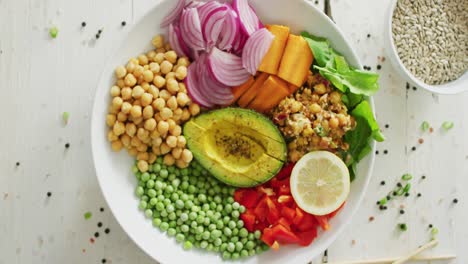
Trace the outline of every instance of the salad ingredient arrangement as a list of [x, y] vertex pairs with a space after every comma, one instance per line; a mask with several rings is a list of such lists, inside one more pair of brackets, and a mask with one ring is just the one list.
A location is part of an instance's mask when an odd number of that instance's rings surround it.
[[196, 160], [214, 176], [221, 181], [236, 187], [252, 187], [263, 183], [273, 178], [282, 167], [286, 158], [286, 144], [281, 134], [274, 124], [264, 116], [251, 110], [236, 108], [225, 108], [206, 113], [192, 119], [184, 125], [184, 133], [188, 146], [192, 151]]
[[145, 173], [159, 156], [163, 156], [165, 165], [175, 165], [181, 168], [187, 167], [193, 158], [191, 151], [186, 148], [186, 140], [182, 133], [181, 123], [200, 113], [200, 107], [190, 99], [183, 81], [187, 75], [187, 68], [190, 64], [188, 57], [179, 57], [164, 41], [162, 36], [157, 36], [152, 40], [156, 49], [140, 55], [136, 58], [130, 59], [127, 65], [117, 67], [115, 71], [116, 85], [112, 87], [110, 92], [112, 99], [106, 121], [109, 127], [108, 138], [112, 145], [112, 149], [117, 152], [126, 147], [129, 154], [136, 157], [138, 168]]
[[326, 39], [313, 36], [305, 32], [300, 35], [291, 34], [289, 27], [281, 25], [263, 25], [247, 0], [233, 0], [231, 4], [212, 0], [205, 2], [180, 0], [160, 25], [167, 30], [169, 43], [164, 43], [164, 36], [157, 36], [151, 40], [156, 49], [131, 59], [126, 67], [120, 66], [116, 69], [116, 85], [111, 88], [112, 99], [106, 121], [109, 128], [108, 138], [114, 150], [118, 151], [125, 147], [131, 155], [136, 156], [136, 164], [133, 169], [138, 181], [136, 193], [140, 200], [139, 207], [157, 228], [174, 238], [187, 250], [194, 247], [219, 253], [225, 259], [235, 259], [254, 255], [270, 248], [277, 250], [283, 245], [294, 244], [308, 247], [317, 236], [319, 229], [325, 231], [330, 228], [329, 220], [343, 207], [347, 199], [357, 163], [371, 152], [371, 140], [384, 140], [367, 99], [378, 90], [378, 75], [351, 67]]

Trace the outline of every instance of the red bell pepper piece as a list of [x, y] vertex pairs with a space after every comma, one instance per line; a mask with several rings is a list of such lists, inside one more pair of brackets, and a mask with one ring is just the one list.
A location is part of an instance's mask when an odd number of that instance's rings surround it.
[[289, 195], [291, 194], [290, 185], [288, 184], [289, 185], [284, 185], [279, 187], [277, 193], [280, 195]]
[[302, 246], [307, 246], [311, 244], [313, 240], [317, 237], [317, 232], [316, 228], [315, 228], [308, 231], [297, 232], [297, 236], [299, 237], [299, 244]]
[[287, 229], [287, 228], [280, 224], [276, 224], [271, 228], [272, 232], [272, 236], [274, 239], [274, 241], [278, 241], [281, 244], [294, 244], [299, 242], [300, 240], [298, 236], [291, 231]]
[[273, 232], [271, 228], [265, 228], [262, 233], [261, 240], [266, 244], [271, 247], [275, 241], [274, 237], [273, 236]]
[[303, 218], [302, 221], [295, 226], [296, 227], [298, 231], [302, 232], [304, 231], [308, 231], [312, 229], [316, 229], [318, 224], [313, 215], [306, 213], [305, 213]]
[[291, 231], [291, 221], [285, 218], [286, 217], [281, 217], [277, 222], [277, 224], [279, 224], [285, 227], [290, 231]]
[[330, 227], [327, 216], [326, 215], [324, 216], [320, 216], [314, 215], [315, 218], [323, 230], [329, 230], [330, 228]]
[[296, 215], [296, 210], [287, 207], [283, 207], [281, 211], [281, 215], [291, 222], [293, 222]]
[[286, 165], [280, 170], [281, 171], [277, 174], [276, 178], [279, 180], [281, 180], [287, 177], [290, 177], [292, 171], [294, 167], [295, 163], [290, 163]]
[[266, 218], [268, 213], [268, 208], [266, 202], [266, 198], [268, 198], [266, 195], [264, 198], [260, 200], [260, 201], [254, 209], [254, 213], [256, 217], [259, 221], [265, 221]]
[[253, 189], [249, 189], [245, 190], [241, 199], [241, 202], [238, 202], [247, 208], [252, 208], [256, 206], [262, 195], [255, 190]]
[[240, 219], [244, 222], [244, 227], [250, 232], [256, 231], [255, 230], [254, 226], [255, 224], [256, 218], [254, 214], [248, 213], [247, 212], [240, 215]]
[[305, 212], [301, 209], [298, 207], [296, 207], [296, 215], [293, 221], [293, 224], [296, 225], [297, 225], [302, 222], [302, 221], [304, 217]]
[[276, 205], [271, 198], [267, 196], [267, 197], [264, 198], [268, 209], [267, 218], [268, 222], [271, 224], [273, 224], [277, 222], [280, 217], [280, 214]]

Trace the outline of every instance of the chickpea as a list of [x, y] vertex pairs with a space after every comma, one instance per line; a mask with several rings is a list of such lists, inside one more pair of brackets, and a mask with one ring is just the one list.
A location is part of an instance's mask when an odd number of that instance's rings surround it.
[[115, 70], [115, 74], [118, 79], [124, 78], [127, 73], [127, 72], [126, 68], [122, 66], [118, 66]]
[[338, 119], [333, 117], [333, 119], [332, 117], [329, 121], [329, 127], [332, 129], [334, 129], [338, 128], [339, 124], [339, 120]]
[[132, 107], [132, 105], [131, 104], [127, 102], [123, 102], [121, 109], [121, 113], [125, 114], [129, 114]]
[[183, 66], [179, 66], [176, 70], [176, 78], [180, 80], [184, 80], [186, 78], [187, 74], [187, 67]]
[[172, 63], [166, 60], [164, 61], [160, 64], [161, 71], [162, 72], [160, 73], [167, 74], [172, 71], [173, 65]]
[[153, 50], [151, 50], [147, 52], [146, 55], [150, 61], [153, 61], [154, 58], [156, 54], [157, 53]]
[[321, 138], [319, 145], [322, 149], [325, 149], [329, 147], [330, 141], [325, 137], [323, 138]]
[[131, 87], [136, 86], [134, 85], [138, 82], [137, 81], [134, 75], [130, 73], [126, 75], [124, 81], [125, 85]]
[[150, 63], [149, 67], [150, 71], [154, 74], [156, 74], [160, 72], [160, 65], [158, 63], [154, 62]]
[[150, 84], [147, 82], [143, 82], [139, 85], [142, 87], [145, 92], [149, 92], [148, 91], [150, 87]]
[[120, 109], [123, 103], [123, 99], [120, 97], [114, 97], [112, 101], [112, 106], [116, 109]]
[[150, 131], [152, 131], [156, 129], [157, 123], [155, 119], [153, 118], [149, 118], [151, 119], [146, 120], [144, 126], [144, 128]]
[[148, 119], [153, 117], [154, 113], [153, 107], [148, 105], [149, 106], [144, 107], [143, 110], [143, 117], [144, 119]]
[[175, 136], [168, 136], [166, 139], [166, 144], [171, 148], [175, 148], [177, 145], [177, 137]]
[[173, 130], [177, 124], [176, 123], [173, 119], [170, 119], [167, 121], [169, 125], [169, 131]]
[[160, 112], [161, 117], [163, 120], [167, 120], [171, 118], [173, 115], [173, 113], [171, 109], [164, 107], [166, 108], [163, 108]]
[[119, 136], [125, 133], [125, 125], [121, 122], [116, 122], [113, 127], [113, 133], [117, 136]]
[[309, 110], [314, 114], [316, 114], [320, 112], [321, 112], [322, 108], [316, 103], [314, 103], [309, 106]]
[[[166, 83], [171, 79], [175, 79], [176, 78], [175, 73], [176, 72], [170, 72], [165, 75]], [[173, 69], [174, 71], [174, 68]]]
[[117, 86], [122, 89], [123, 88], [125, 87], [125, 83], [123, 79], [118, 79], [116, 83]]
[[148, 161], [151, 165], [152, 164], [156, 161], [157, 157], [154, 153], [149, 153], [149, 156]]
[[329, 130], [329, 124], [328, 120], [322, 120], [321, 124], [324, 130], [327, 131]]
[[152, 43], [154, 47], [158, 49], [159, 48], [165, 47], [164, 46], [164, 37], [162, 35], [158, 35], [156, 36], [152, 39]]
[[187, 168], [189, 165], [189, 163], [183, 162], [185, 161], [178, 159], [180, 160], [176, 160], [176, 166], [179, 168], [184, 169], [182, 168]]
[[166, 79], [165, 79], [162, 77], [158, 75], [156, 76], [155, 76], [153, 80], [153, 84], [158, 88], [160, 88], [164, 87], [166, 83]]
[[148, 146], [144, 144], [140, 144], [136, 149], [140, 152], [146, 152], [148, 150]]
[[152, 71], [150, 70], [145, 70], [143, 73], [143, 77], [146, 82], [150, 82], [153, 81], [154, 77], [154, 75]]
[[135, 70], [136, 64], [130, 61], [126, 66], [126, 69], [127, 73], [131, 73]]
[[154, 58], [154, 62], [158, 63], [160, 65], [164, 60], [165, 59], [164, 54], [165, 53], [161, 52], [159, 54], [158, 52]]
[[180, 136], [182, 132], [182, 130], [180, 126], [176, 125], [174, 128], [169, 130], [169, 133], [174, 136]]
[[164, 108], [166, 104], [165, 100], [161, 98], [157, 98], [157, 99], [153, 101], [152, 106], [155, 110], [159, 110], [160, 111]]
[[340, 126], [344, 126], [348, 124], [348, 121], [345, 115], [341, 114], [338, 114], [337, 117], [339, 121]]
[[184, 83], [179, 83], [179, 92], [187, 93], [186, 87]]
[[148, 63], [148, 57], [144, 54], [142, 54], [138, 56], [138, 61], [139, 65], [147, 65]]
[[143, 118], [141, 115], [140, 117], [136, 118], [133, 119], [133, 123], [139, 127], [142, 127], [143, 125], [142, 123], [144, 119]]
[[183, 66], [188, 67], [190, 64], [189, 59], [186, 57], [182, 57], [178, 59], [177, 64], [179, 66]]
[[161, 117], [160, 118], [160, 113], [159, 112], [154, 115], [155, 120], [159, 123], [161, 121], [163, 121]]
[[323, 83], [319, 83], [314, 86], [314, 92], [315, 92], [320, 95], [322, 95], [326, 93], [327, 89], [325, 85]]
[[172, 94], [176, 94], [179, 90], [179, 83], [174, 79], [170, 79], [166, 81], [168, 82], [167, 83], [166, 86], [168, 91]]
[[186, 121], [190, 119], [191, 115], [188, 109], [183, 109], [183, 111], [181, 119], [182, 121]]
[[136, 157], [134, 156], [136, 156], [138, 152], [136, 148], [130, 148], [128, 151], [129, 155]]
[[161, 137], [156, 137], [158, 138], [154, 138], [152, 141], [152, 145], [157, 147], [162, 146], [160, 145], [164, 142], [163, 141]]
[[122, 112], [121, 112], [117, 115], [117, 119], [119, 122], [123, 122], [127, 121], [128, 116], [126, 114]]
[[159, 90], [156, 86], [152, 85], [151, 84], [148, 90], [148, 91], [153, 97], [154, 98], [158, 98], [159, 96]]
[[157, 125], [158, 132], [161, 134], [159, 135], [163, 135], [167, 134], [167, 133], [169, 129], [169, 124], [165, 121], [160, 121], [159, 123], [158, 121], [158, 127]]
[[186, 140], [184, 136], [180, 135], [181, 136], [177, 136], [177, 147], [182, 148], [184, 148], [186, 144]]
[[300, 111], [301, 110], [303, 105], [301, 105], [303, 104], [297, 101], [293, 101], [291, 105], [291, 111], [292, 113], [296, 113]]
[[165, 165], [170, 166], [174, 165], [175, 161], [174, 157], [170, 154], [166, 154], [164, 157], [163, 162]]
[[136, 147], [140, 146], [142, 144], [141, 140], [137, 137], [133, 137], [132, 139], [131, 137], [131, 146]]
[[123, 147], [123, 145], [121, 141], [119, 140], [115, 140], [117, 141], [113, 141], [111, 144], [112, 150], [116, 152], [119, 152]]
[[139, 160], [137, 163], [137, 165], [138, 169], [142, 172], [147, 172], [149, 168], [149, 166], [147, 162], [148, 161], [143, 160]]
[[150, 134], [151, 139], [161, 138], [159, 137], [161, 136], [157, 130], [156, 128], [155, 130], [153, 130]]
[[121, 91], [122, 99], [124, 100], [128, 100], [132, 98], [132, 89], [128, 87], [124, 87], [124, 89], [123, 87]]
[[112, 86], [110, 90], [110, 93], [112, 97], [116, 97], [120, 95], [120, 89], [121, 91], [120, 87], [116, 86]]
[[171, 94], [166, 90], [161, 90], [159, 94], [159, 97], [165, 100], [166, 102], [171, 96]]
[[161, 155], [164, 155], [170, 152], [171, 150], [171, 149], [166, 143], [162, 143], [160, 147], [160, 151]]
[[140, 78], [143, 75], [144, 69], [145, 68], [139, 65], [138, 64], [135, 68], [134, 72], [133, 70], [133, 74], [136, 78]]
[[106, 117], [106, 123], [109, 127], [113, 127], [117, 119], [116, 115], [112, 114], [108, 114]]
[[167, 101], [167, 106], [172, 110], [176, 110], [178, 106], [176, 97], [175, 96], [171, 96]]
[[117, 115], [119, 111], [120, 110], [114, 107], [115, 106], [110, 105], [108, 109], [109, 114], [113, 114]]
[[152, 148], [152, 153], [153, 153], [158, 156], [162, 155], [161, 154], [160, 148], [156, 146], [153, 145]]
[[173, 74], [174, 79], [176, 77], [175, 74], [177, 71], [177, 70], [180, 66], [179, 65], [175, 65], [173, 68], [172, 72], [170, 73], [174, 73]]
[[133, 58], [133, 57], [129, 59], [129, 62], [131, 62], [135, 64], [136, 65], [138, 65], [138, 59], [137, 58]]
[[127, 123], [125, 129], [126, 133], [128, 136], [133, 137], [135, 134], [137, 129], [135, 124], [131, 123]]
[[330, 100], [332, 104], [337, 104], [341, 102], [341, 94], [339, 92], [335, 91], [330, 94]]
[[130, 113], [133, 118], [137, 118], [142, 116], [142, 107], [138, 105], [133, 105], [130, 111]]
[[143, 107], [147, 106], [151, 104], [153, 100], [153, 95], [149, 93], [144, 93], [141, 98], [141, 104]]
[[193, 157], [193, 155], [191, 151], [187, 149], [184, 149], [182, 153], [181, 158], [184, 162], [189, 163], [192, 161]]
[[141, 127], [139, 128], [138, 128], [137, 132], [137, 136], [140, 140], [144, 141], [143, 140], [149, 137], [149, 131], [145, 130], [145, 128]]
[[120, 138], [118, 136], [114, 134], [112, 130], [110, 130], [107, 135], [108, 142], [109, 141], [111, 142], [117, 140]]
[[177, 160], [181, 157], [182, 151], [182, 149], [180, 148], [173, 148], [171, 152], [172, 156]]
[[129, 147], [130, 145], [131, 138], [127, 134], [123, 134], [125, 135], [122, 135], [120, 139], [121, 139], [122, 144], [126, 147]]
[[178, 116], [182, 116], [183, 112], [183, 109], [182, 108], [178, 108], [173, 111], [175, 117], [177, 115]]
[[192, 103], [189, 107], [189, 111], [192, 116], [196, 116], [200, 111], [200, 108], [198, 104], [193, 103], [193, 105]]
[[137, 160], [143, 160], [148, 161], [149, 157], [149, 156], [148, 152], [141, 152], [137, 154]]
[[142, 87], [138, 85], [139, 86], [135, 86], [132, 91], [132, 97], [136, 99], [140, 99], [141, 97], [145, 92], [143, 88]]
[[169, 51], [167, 51], [164, 55], [166, 60], [173, 64], [176, 64], [177, 60], [177, 55], [175, 51], [171, 50]]

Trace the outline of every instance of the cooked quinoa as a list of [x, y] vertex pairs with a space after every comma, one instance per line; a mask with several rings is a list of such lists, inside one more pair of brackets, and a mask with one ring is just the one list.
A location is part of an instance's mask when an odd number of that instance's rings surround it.
[[298, 161], [302, 156], [311, 151], [316, 150], [327, 150], [332, 152], [336, 152], [340, 150], [346, 150], [350, 147], [343, 139], [345, 133], [355, 127], [355, 119], [348, 114], [347, 108], [342, 101], [342, 93], [333, 88], [330, 83], [318, 74], [311, 73], [305, 85], [292, 95], [281, 101], [280, 104], [271, 111], [271, 115], [274, 122], [278, 127], [288, 142], [288, 160], [292, 162]]

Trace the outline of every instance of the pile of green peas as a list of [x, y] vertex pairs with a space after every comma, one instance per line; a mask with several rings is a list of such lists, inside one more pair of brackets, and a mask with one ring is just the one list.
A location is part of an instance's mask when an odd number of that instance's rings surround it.
[[234, 201], [233, 196], [235, 189], [219, 181], [215, 178], [197, 162], [193, 160], [188, 168], [180, 169], [174, 166], [167, 166], [163, 164], [163, 158], [158, 158], [156, 162], [150, 166], [148, 172], [142, 173], [135, 164], [132, 169], [138, 181], [135, 194], [140, 198], [139, 209], [145, 213], [146, 217], [152, 220], [153, 225], [171, 237], [175, 237], [176, 241], [182, 244], [184, 249], [189, 250], [193, 247], [220, 253], [223, 259], [237, 259], [255, 255], [270, 248], [260, 240], [261, 231], [248, 232], [239, 216], [245, 211], [245, 207]]

